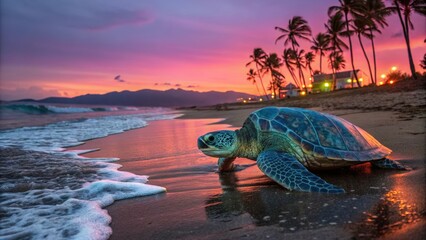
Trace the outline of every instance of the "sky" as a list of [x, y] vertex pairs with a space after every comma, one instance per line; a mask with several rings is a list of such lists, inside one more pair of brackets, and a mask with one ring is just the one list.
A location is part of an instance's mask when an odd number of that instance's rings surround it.
[[[0, 100], [11, 100], [27, 98], [39, 99], [51, 96], [71, 97], [90, 93], [99, 94], [115, 91], [149, 89], [165, 90], [172, 88], [200, 91], [226, 91], [231, 90], [257, 94], [256, 87], [248, 81], [246, 75], [249, 69], [245, 66], [254, 48], [261, 47], [268, 53], [276, 52], [280, 57], [284, 47], [282, 42], [275, 43], [275, 39], [281, 34], [275, 30], [275, 26], [285, 27], [289, 19], [298, 15], [306, 19], [314, 35], [325, 31], [324, 24], [327, 20], [327, 10], [329, 6], [338, 5], [338, 0], [265, 0], [261, 1], [255, 0], [120, 0], [0, 0]], [[408, 60], [401, 26], [396, 15], [388, 17], [389, 26], [376, 39], [378, 74], [387, 73], [393, 65], [404, 72], [409, 72]], [[413, 19], [415, 30], [410, 32], [413, 57], [418, 71], [420, 71], [419, 63], [426, 51], [425, 36], [426, 22], [424, 17], [414, 14]], [[368, 72], [365, 61], [356, 39], [354, 39], [355, 67]], [[301, 49], [309, 50], [311, 43], [301, 40]], [[350, 69], [349, 53], [345, 53], [346, 69]], [[282, 68], [287, 83], [291, 82], [291, 76]], [[319, 69], [319, 56], [313, 65], [313, 69]], [[365, 41], [367, 51], [372, 51], [369, 42]]]

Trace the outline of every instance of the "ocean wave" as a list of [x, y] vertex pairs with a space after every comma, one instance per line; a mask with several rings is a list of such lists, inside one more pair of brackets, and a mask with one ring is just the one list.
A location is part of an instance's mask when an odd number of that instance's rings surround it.
[[89, 139], [102, 137], [132, 129], [146, 126], [148, 121], [174, 118], [178, 115], [135, 114], [137, 115], [111, 116], [90, 119], [83, 119], [76, 121], [65, 121], [38, 127], [26, 127], [8, 130], [0, 131], [0, 216], [0, 239], [107, 239], [112, 233], [109, 225], [112, 220], [104, 208], [117, 200], [161, 193], [167, 190], [162, 187], [147, 184], [148, 177], [120, 171], [121, 165], [114, 163], [118, 158], [86, 158], [78, 155], [93, 150], [65, 151], [65, 147], [78, 145]]
[[135, 107], [82, 107], [58, 106], [39, 104], [11, 104], [7, 105], [1, 106], [1, 108], [17, 111], [29, 114], [43, 114], [66, 113], [77, 113], [98, 112], [106, 112], [123, 110], [128, 111], [136, 111], [139, 109]]

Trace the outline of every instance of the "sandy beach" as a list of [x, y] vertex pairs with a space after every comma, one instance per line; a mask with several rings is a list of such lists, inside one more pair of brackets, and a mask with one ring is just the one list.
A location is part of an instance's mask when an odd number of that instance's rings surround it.
[[[184, 116], [179, 119], [152, 122], [148, 127], [90, 141], [76, 148], [81, 149], [101, 148], [96, 152], [86, 154], [87, 157], [119, 157], [122, 170], [150, 176], [150, 183], [168, 188], [166, 194], [120, 201], [107, 208], [112, 218], [113, 239], [322, 239], [424, 239], [426, 235], [425, 204], [425, 127], [424, 90], [419, 90], [357, 96], [364, 104], [345, 106], [346, 101], [340, 99], [341, 105], [332, 100], [328, 106], [319, 105], [312, 108], [337, 115], [365, 129], [393, 151], [390, 158], [411, 167], [412, 171], [400, 171], [372, 169], [369, 163], [346, 169], [315, 173], [326, 180], [347, 190], [346, 194], [337, 195], [291, 192], [281, 187], [264, 175], [251, 160], [239, 159], [235, 162], [247, 168], [239, 172], [219, 174], [215, 172], [217, 160], [204, 155], [197, 150], [196, 141], [198, 136], [207, 132], [222, 129], [234, 129], [240, 127], [247, 115], [257, 107], [237, 107], [222, 111], [207, 109], [183, 110]], [[383, 110], [372, 105], [379, 103], [395, 106]], [[401, 103], [409, 107], [400, 109]]]

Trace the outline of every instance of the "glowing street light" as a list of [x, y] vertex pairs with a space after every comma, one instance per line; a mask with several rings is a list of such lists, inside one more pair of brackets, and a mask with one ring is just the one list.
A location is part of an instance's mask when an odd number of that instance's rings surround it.
[[397, 69], [396, 65], [395, 67], [394, 65], [391, 69], [391, 71], [396, 71]]
[[325, 87], [329, 87], [331, 85], [327, 82], [325, 83], [324, 84]]
[[381, 74], [381, 78], [384, 79], [386, 78], [386, 74]]

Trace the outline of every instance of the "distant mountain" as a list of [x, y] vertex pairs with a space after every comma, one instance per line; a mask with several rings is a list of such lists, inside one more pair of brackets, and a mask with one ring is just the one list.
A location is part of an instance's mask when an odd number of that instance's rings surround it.
[[102, 105], [140, 106], [159, 107], [178, 107], [201, 106], [213, 105], [223, 103], [236, 102], [237, 98], [248, 98], [254, 96], [244, 93], [231, 91], [223, 92], [212, 91], [208, 92], [189, 91], [181, 89], [171, 89], [163, 91], [144, 89], [145, 90], [133, 91], [112, 92], [104, 94], [89, 94], [71, 98], [57, 97], [51, 97], [36, 101], [38, 102], [47, 103], [83, 104]]

